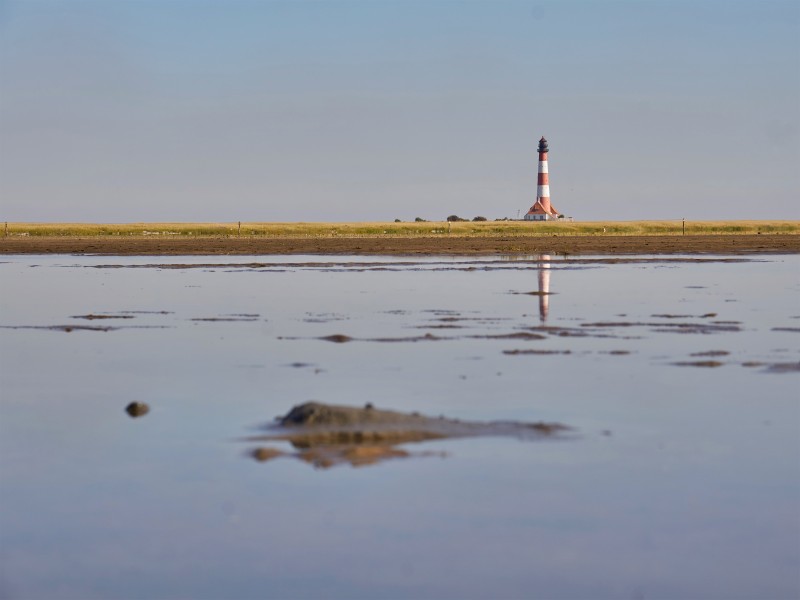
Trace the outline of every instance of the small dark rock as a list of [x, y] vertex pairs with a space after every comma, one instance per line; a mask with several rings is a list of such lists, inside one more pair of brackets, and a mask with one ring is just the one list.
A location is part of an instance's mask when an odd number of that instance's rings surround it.
[[145, 415], [149, 412], [150, 408], [146, 403], [140, 402], [131, 402], [126, 408], [125, 410], [130, 417], [135, 418], [140, 417]]

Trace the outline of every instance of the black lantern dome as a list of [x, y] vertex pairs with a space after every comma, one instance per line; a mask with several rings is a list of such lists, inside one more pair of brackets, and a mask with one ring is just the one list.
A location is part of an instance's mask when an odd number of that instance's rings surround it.
[[549, 151], [548, 147], [548, 143], [546, 139], [545, 139], [543, 135], [539, 142], [538, 150], [540, 153], [543, 152], [547, 152]]

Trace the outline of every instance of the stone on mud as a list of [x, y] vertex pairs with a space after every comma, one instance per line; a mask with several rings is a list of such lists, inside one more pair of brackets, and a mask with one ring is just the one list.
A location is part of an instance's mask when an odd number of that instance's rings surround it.
[[131, 402], [126, 408], [125, 410], [129, 416], [133, 418], [137, 418], [145, 415], [149, 412], [150, 408], [146, 403], [140, 402]]

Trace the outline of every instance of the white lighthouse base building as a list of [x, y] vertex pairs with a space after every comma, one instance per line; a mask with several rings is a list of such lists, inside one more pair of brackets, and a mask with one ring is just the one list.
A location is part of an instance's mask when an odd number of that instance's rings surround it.
[[524, 216], [524, 220], [537, 221], [557, 220], [557, 219], [562, 218], [561, 214], [556, 211], [551, 204], [549, 212], [546, 210], [539, 198], [538, 198], [535, 203]]

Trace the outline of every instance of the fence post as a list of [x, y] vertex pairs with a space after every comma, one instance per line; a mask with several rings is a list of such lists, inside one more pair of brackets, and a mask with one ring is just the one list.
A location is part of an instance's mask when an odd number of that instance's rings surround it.
[[683, 218], [682, 221], [682, 235], [686, 236], [685, 235], [685, 218]]
[[6, 220], [4, 228], [4, 237], [7, 237], [8, 235], [8, 223]]
[[241, 234], [241, 221], [239, 221], [238, 224], [238, 235], [240, 238]]

